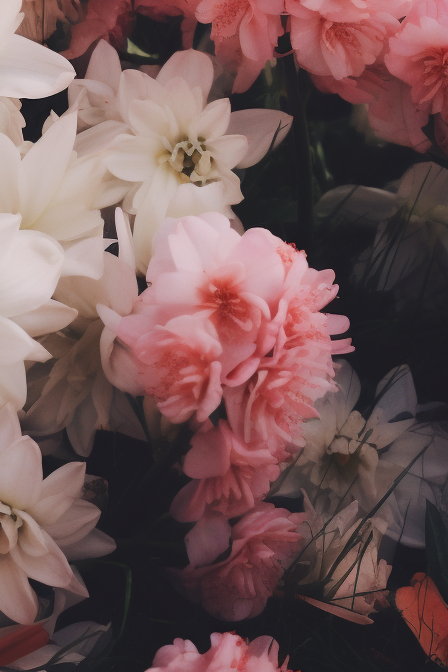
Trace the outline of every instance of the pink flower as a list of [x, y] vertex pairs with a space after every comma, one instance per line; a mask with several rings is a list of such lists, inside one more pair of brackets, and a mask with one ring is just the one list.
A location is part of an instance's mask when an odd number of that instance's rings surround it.
[[400, 31], [390, 41], [390, 51], [385, 57], [385, 63], [391, 73], [412, 87], [412, 99], [419, 109], [434, 114], [440, 113], [444, 121], [448, 121], [448, 3], [444, 1], [429, 3], [424, 0], [417, 3], [410, 15], [403, 23]]
[[288, 672], [286, 668], [287, 659], [279, 669], [278, 662], [278, 644], [272, 637], [266, 636], [259, 637], [249, 644], [235, 633], [214, 633], [210, 635], [211, 647], [205, 654], [200, 654], [190, 640], [175, 639], [172, 645], [164, 646], [157, 652], [153, 662], [153, 667], [146, 672], [227, 672], [227, 670], [234, 670], [240, 672]]
[[388, 39], [399, 29], [400, 24], [392, 15], [384, 12], [372, 12], [362, 16], [357, 20], [338, 20], [328, 18], [317, 11], [313, 11], [294, 0], [287, 0], [286, 7], [291, 14], [290, 23], [291, 42], [299, 65], [314, 74], [322, 76], [331, 75], [339, 81], [349, 76], [360, 77], [366, 66], [375, 63], [382, 54]]
[[285, 264], [289, 268], [283, 292], [273, 324], [272, 332], [278, 334], [272, 354], [263, 358], [253, 376], [243, 385], [226, 388], [224, 394], [229, 421], [235, 433], [247, 442], [265, 442], [280, 461], [287, 459], [288, 453], [284, 451], [285, 447], [303, 447], [302, 427], [304, 419], [319, 416], [313, 404], [328, 391], [335, 389], [331, 381], [334, 376], [332, 355], [351, 352], [350, 338], [332, 342], [330, 335], [342, 333], [348, 328], [349, 323], [346, 317], [319, 313], [320, 309], [334, 298], [339, 286], [333, 285], [334, 271], [317, 271], [308, 267], [305, 253], [296, 251], [283, 243], [279, 248]]
[[251, 229], [241, 236], [230, 227], [230, 222], [223, 216], [216, 213], [209, 213], [198, 217], [186, 217], [180, 220], [167, 220], [159, 230], [154, 242], [154, 255], [148, 267], [147, 280], [151, 286], [139, 297], [144, 304], [171, 307], [178, 314], [192, 314], [200, 315], [210, 321], [217, 333], [223, 349], [221, 360], [223, 378], [244, 362], [252, 363], [252, 370], [248, 374], [246, 370], [238, 372], [239, 377], [246, 381], [260, 359], [248, 360], [255, 353], [264, 328], [270, 322], [272, 311], [276, 310], [284, 279], [283, 266], [276, 249], [280, 241], [264, 229]]
[[278, 38], [284, 33], [280, 16], [284, 10], [284, 0], [202, 0], [197, 7], [196, 15], [199, 22], [212, 24], [211, 38], [215, 43], [215, 50], [217, 58], [227, 66], [233, 65], [237, 72], [237, 76], [232, 92], [243, 92], [249, 88], [263, 68], [266, 62], [273, 57]]
[[204, 514], [206, 510], [219, 512], [227, 518], [235, 517], [247, 512], [269, 492], [270, 483], [278, 477], [280, 470], [275, 459], [267, 447], [262, 445], [245, 445], [234, 434], [226, 421], [220, 420], [218, 427], [196, 433], [191, 442], [191, 447], [184, 459], [183, 470], [186, 475], [194, 479], [181, 490], [175, 498], [171, 507], [171, 513], [178, 521], [187, 522], [199, 520]]
[[[221, 365], [218, 360], [222, 352], [215, 330], [210, 323], [189, 315], [182, 315], [169, 320], [164, 324], [155, 324], [141, 335], [137, 334], [134, 328], [139, 316], [123, 317], [115, 332], [124, 344], [130, 346], [137, 371], [138, 384], [146, 395], [151, 395], [156, 399], [159, 410], [174, 423], [183, 423], [195, 413], [198, 421], [203, 422], [217, 407], [221, 400], [222, 392], [220, 380], [221, 376]], [[143, 316], [143, 326], [148, 322]]]
[[189, 557], [193, 556], [199, 565], [200, 558], [195, 552], [195, 544], [204, 545], [204, 541], [200, 537], [205, 534], [205, 542], [216, 529], [216, 534], [224, 537], [223, 541], [227, 547], [229, 532], [232, 543], [230, 556], [225, 560], [209, 566], [195, 566], [191, 564], [178, 574], [191, 598], [201, 601], [206, 611], [219, 618], [236, 621], [255, 616], [261, 613], [283, 573], [300, 550], [302, 537], [297, 530], [298, 525], [306, 519], [306, 514], [292, 514], [284, 509], [276, 509], [273, 504], [260, 503], [234, 526], [225, 528], [214, 518], [208, 526], [197, 525], [198, 533], [195, 539], [196, 527], [189, 534]]

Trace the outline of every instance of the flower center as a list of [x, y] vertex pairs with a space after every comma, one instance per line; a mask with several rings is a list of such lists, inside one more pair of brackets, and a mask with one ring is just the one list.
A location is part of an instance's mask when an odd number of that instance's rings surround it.
[[322, 41], [331, 53], [336, 53], [337, 47], [339, 43], [343, 44], [344, 48], [348, 48], [356, 52], [360, 53], [360, 44], [355, 34], [354, 28], [356, 24], [340, 22], [333, 22], [325, 21], [324, 29], [322, 32]]
[[0, 501], [0, 554], [7, 554], [16, 546], [18, 538], [18, 529], [22, 526], [23, 522], [20, 516], [16, 512], [16, 511], [7, 505]]
[[414, 61], [422, 61], [424, 68], [421, 82], [424, 88], [421, 92], [422, 95], [418, 101], [419, 104], [424, 104], [434, 97], [441, 87], [448, 88], [448, 50], [445, 48], [431, 50], [423, 54], [419, 54], [412, 59]]
[[209, 284], [209, 286], [205, 291], [203, 305], [208, 308], [212, 308], [215, 312], [213, 318], [216, 328], [220, 329], [225, 328], [226, 324], [231, 321], [240, 327], [244, 331], [250, 331], [253, 325], [247, 303], [241, 298], [228, 281], [216, 280]]
[[209, 150], [207, 150], [204, 139], [200, 138], [196, 141], [192, 141], [188, 139], [178, 141], [174, 146], [166, 137], [162, 136], [161, 139], [166, 151], [160, 156], [159, 161], [160, 164], [167, 162], [177, 174], [178, 178], [181, 183], [193, 183], [199, 186], [203, 186], [219, 179], [219, 175], [214, 166], [214, 160]]
[[335, 435], [333, 440], [327, 449], [327, 453], [333, 456], [339, 466], [344, 467], [347, 465], [351, 458], [366, 441], [366, 435], [364, 434], [365, 420], [358, 411], [353, 411], [348, 418], [341, 429], [339, 434]]

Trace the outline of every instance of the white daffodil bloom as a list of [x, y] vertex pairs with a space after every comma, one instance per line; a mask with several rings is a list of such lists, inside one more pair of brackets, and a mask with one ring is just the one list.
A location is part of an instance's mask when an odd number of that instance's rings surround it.
[[[78, 454], [86, 456], [91, 453], [96, 429], [114, 430], [143, 439], [142, 430], [124, 394], [113, 387], [104, 374], [101, 362], [100, 340], [104, 327], [95, 307], [99, 303], [105, 305], [124, 316], [130, 313], [138, 294], [130, 228], [121, 211], [117, 211], [116, 224], [120, 253], [118, 258], [108, 252], [104, 252], [104, 273], [99, 280], [82, 277], [63, 278], [59, 283], [54, 296], [63, 303], [78, 311], [78, 318], [62, 333], [52, 335], [41, 341], [55, 358], [43, 365], [34, 365], [28, 372], [29, 393], [25, 416], [22, 420], [22, 429], [37, 439], [50, 436], [66, 428], [71, 445]], [[109, 347], [115, 337], [111, 333]], [[103, 347], [108, 347], [107, 341]]]
[[86, 275], [99, 278], [102, 272], [103, 224], [99, 208], [115, 202], [116, 194], [107, 194], [108, 186], [102, 180], [106, 170], [98, 159], [78, 159], [73, 149], [76, 135], [76, 113], [54, 122], [43, 136], [22, 156], [19, 148], [5, 135], [0, 135], [0, 212], [21, 214], [21, 228], [42, 232], [57, 240], [65, 250], [65, 257], [61, 275]]
[[50, 237], [38, 231], [20, 231], [21, 215], [7, 214], [0, 214], [0, 407], [9, 401], [18, 411], [25, 402], [27, 392], [24, 360], [46, 361], [51, 355], [33, 338], [58, 330], [68, 325], [76, 316], [76, 311], [51, 299], [59, 279], [64, 261], [64, 252], [60, 245]]
[[122, 208], [136, 215], [133, 232], [139, 273], [145, 274], [151, 254], [152, 240], [156, 230], [165, 218], [200, 214], [206, 211], [218, 211], [232, 217], [229, 206], [243, 200], [239, 179], [232, 169], [252, 166], [284, 138], [291, 125], [291, 117], [282, 112], [269, 110], [247, 110], [231, 114], [230, 99], [220, 99], [207, 104], [214, 75], [212, 60], [206, 54], [192, 50], [175, 53], [161, 69], [155, 78], [136, 70], [122, 70], [115, 49], [102, 40], [94, 51], [84, 80], [75, 80], [69, 91], [70, 106], [78, 110], [82, 128], [88, 128], [78, 136], [76, 148], [81, 155], [102, 151], [106, 166], [114, 176], [129, 186]]
[[[6, 405], [0, 412], [0, 611], [16, 622], [26, 624], [32, 623], [36, 619], [38, 603], [36, 595], [28, 582], [28, 577], [52, 587], [70, 588], [74, 584], [78, 584], [78, 591], [86, 593], [85, 589], [79, 584], [66, 558], [83, 557], [84, 548], [92, 549], [89, 558], [114, 550], [115, 542], [98, 531], [98, 548], [95, 548], [95, 527], [100, 515], [100, 509], [81, 499], [84, 484], [85, 462], [73, 462], [66, 464], [43, 479], [42, 468], [42, 456], [38, 445], [28, 436], [22, 436], [16, 413], [10, 405]], [[104, 539], [109, 540], [106, 551]]]
[[0, 0], [0, 96], [16, 98], [42, 98], [53, 95], [67, 88], [75, 75], [75, 71], [69, 62], [62, 56], [20, 35], [15, 34], [24, 16], [21, 12], [22, 0]]
[[376, 391], [376, 402], [372, 410], [363, 417], [355, 408], [361, 389], [359, 378], [347, 362], [343, 361], [334, 379], [340, 390], [335, 394], [328, 394], [315, 404], [321, 418], [307, 421], [303, 429], [307, 443], [295, 466], [291, 470], [276, 494], [298, 496], [302, 487], [308, 492], [313, 503], [330, 499], [330, 510], [356, 499], [364, 512], [368, 512], [392, 486], [395, 480], [428, 445], [427, 450], [412, 466], [395, 488], [381, 510], [383, 517], [391, 521], [387, 535], [411, 546], [424, 546], [424, 515], [426, 498], [434, 502], [440, 500], [443, 485], [448, 474], [448, 441], [435, 426], [416, 422], [417, 400], [411, 373], [406, 365], [392, 370], [379, 384]]

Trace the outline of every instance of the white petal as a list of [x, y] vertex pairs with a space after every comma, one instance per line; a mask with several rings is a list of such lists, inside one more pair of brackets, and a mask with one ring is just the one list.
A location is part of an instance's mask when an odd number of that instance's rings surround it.
[[0, 366], [5, 366], [26, 360], [39, 361], [46, 361], [52, 357], [39, 343], [35, 341], [11, 320], [9, 320], [0, 316]]
[[77, 311], [54, 300], [50, 300], [45, 304], [34, 310], [11, 319], [32, 337], [36, 337], [55, 332], [68, 326], [77, 316]]
[[26, 510], [37, 501], [40, 495], [42, 486], [42, 458], [40, 450], [36, 443], [29, 436], [24, 436], [13, 444], [11, 444], [7, 450], [0, 454], [0, 500], [14, 508]]
[[0, 410], [0, 453], [2, 453], [14, 442], [21, 438], [22, 434], [17, 414], [11, 404], [7, 404], [2, 408]]
[[87, 70], [85, 75], [85, 79], [92, 80], [96, 80], [104, 83], [111, 87], [111, 89], [117, 93], [122, 72], [120, 60], [117, 51], [109, 44], [104, 40], [100, 40], [92, 53]]
[[64, 262], [61, 271], [61, 277], [76, 276], [88, 277], [94, 280], [99, 280], [104, 272], [104, 240], [100, 235], [70, 242], [64, 242], [63, 247], [65, 253], [64, 258]]
[[2, 159], [0, 163], [0, 210], [4, 213], [16, 213], [20, 211], [20, 202], [18, 189], [19, 175], [21, 162], [20, 151], [6, 135], [0, 133], [0, 155]]
[[6, 48], [0, 55], [0, 95], [15, 98], [42, 98], [53, 95], [65, 89], [74, 78], [75, 72], [72, 66], [65, 58], [49, 49], [18, 35], [13, 35], [9, 38]]
[[33, 146], [22, 160], [22, 168], [25, 172], [27, 177], [26, 190], [26, 206], [21, 210], [25, 225], [35, 222], [47, 208], [52, 198], [61, 184], [71, 157], [76, 134], [77, 120], [77, 115], [74, 113], [61, 118], [53, 124], [43, 136]]
[[73, 499], [81, 496], [84, 483], [85, 471], [85, 462], [75, 462], [68, 463], [57, 469], [44, 479], [40, 499], [30, 509], [30, 513], [39, 523], [42, 526], [50, 525], [59, 519], [73, 503]]
[[18, 623], [27, 624], [33, 623], [36, 617], [38, 608], [38, 603], [37, 598], [28, 581], [27, 576], [23, 570], [17, 566], [9, 553], [8, 555], [0, 555], [0, 610], [7, 616]]
[[207, 143], [207, 147], [212, 154], [216, 161], [221, 162], [231, 169], [237, 165], [247, 153], [248, 149], [247, 137], [240, 135], [224, 135]]
[[73, 577], [73, 573], [64, 554], [57, 545], [43, 529], [42, 534], [49, 550], [45, 555], [39, 556], [32, 556], [27, 554], [21, 547], [19, 543], [10, 553], [15, 562], [30, 578], [50, 586], [59, 587], [65, 587], [69, 585]]
[[190, 127], [190, 137], [198, 138], [199, 137], [209, 141], [224, 135], [228, 130], [231, 114], [230, 99], [219, 99], [206, 106], [202, 113], [193, 121]]
[[74, 148], [79, 158], [86, 156], [93, 156], [109, 148], [118, 136], [123, 135], [130, 134], [130, 130], [127, 124], [117, 121], [109, 120], [101, 123], [78, 134], [75, 143]]
[[186, 81], [190, 89], [196, 87], [200, 87], [203, 95], [204, 104], [208, 97], [213, 81], [214, 72], [211, 58], [205, 54], [201, 52], [190, 49], [183, 51], [179, 51], [174, 54], [162, 68], [157, 76], [156, 81], [165, 86], [169, 81], [175, 77], [180, 77]]
[[159, 165], [155, 155], [160, 151], [160, 144], [158, 140], [142, 137], [133, 137], [128, 139], [124, 139], [114, 145], [107, 153], [104, 158], [104, 162], [112, 174], [121, 179], [133, 182], [146, 182], [152, 179]]
[[64, 552], [69, 560], [74, 561], [90, 558], [101, 557], [111, 553], [116, 549], [116, 545], [112, 538], [97, 529], [93, 529], [88, 535], [79, 541], [72, 544], [64, 546]]
[[44, 527], [50, 535], [62, 548], [66, 545], [70, 545], [84, 538], [95, 526], [101, 514], [100, 510], [92, 504], [83, 500], [77, 500], [58, 520], [51, 524]]
[[244, 158], [238, 163], [238, 168], [247, 168], [259, 162], [266, 154], [271, 147], [274, 148], [280, 144], [290, 130], [293, 118], [289, 115], [283, 112], [265, 109], [248, 109], [235, 112], [231, 114], [229, 126], [227, 132], [229, 134], [241, 134], [247, 137], [249, 145], [248, 152]]
[[128, 216], [124, 214], [122, 208], [116, 208], [115, 213], [115, 222], [117, 235], [119, 246], [119, 259], [128, 265], [133, 269], [135, 269], [135, 255], [131, 229]]

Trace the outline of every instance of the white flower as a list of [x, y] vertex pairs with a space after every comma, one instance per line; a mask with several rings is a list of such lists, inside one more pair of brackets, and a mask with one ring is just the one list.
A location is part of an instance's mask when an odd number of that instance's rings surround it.
[[0, 0], [0, 96], [19, 98], [43, 98], [57, 93], [68, 87], [75, 75], [75, 71], [69, 62], [60, 55], [22, 36], [14, 34], [23, 19], [23, 14], [20, 13], [22, 0]]
[[145, 273], [151, 255], [152, 237], [164, 218], [201, 214], [206, 211], [219, 211], [231, 217], [229, 205], [242, 201], [239, 178], [231, 169], [251, 166], [262, 158], [273, 144], [277, 145], [289, 130], [291, 118], [284, 113], [268, 110], [247, 110], [231, 114], [229, 99], [219, 99], [207, 105], [207, 100], [213, 81], [213, 67], [211, 59], [205, 54], [192, 50], [175, 53], [162, 68], [155, 79], [140, 71], [127, 69], [122, 73], [117, 53], [103, 40], [94, 51], [85, 80], [74, 81], [69, 93], [72, 107], [77, 108], [83, 125], [93, 127], [79, 134], [76, 147], [80, 155], [103, 151], [105, 163], [112, 174], [129, 185], [123, 208], [135, 216], [134, 237], [138, 272]]
[[0, 133], [4, 134], [9, 137], [16, 146], [21, 146], [23, 142], [23, 135], [22, 130], [25, 126], [25, 120], [20, 111], [21, 107], [21, 102], [17, 99], [13, 99], [4, 97], [0, 97]]
[[28, 436], [22, 436], [18, 419], [12, 407], [8, 404], [0, 412], [0, 610], [13, 620], [22, 623], [33, 623], [37, 613], [37, 598], [28, 581], [30, 578], [50, 586], [66, 588], [77, 582], [66, 558], [82, 557], [86, 547], [94, 550], [90, 555], [95, 555], [95, 538], [98, 538], [99, 555], [103, 554], [106, 538], [108, 542], [106, 553], [114, 549], [114, 544], [107, 536], [93, 530], [100, 515], [99, 508], [81, 499], [84, 481], [85, 463], [77, 462], [68, 463], [43, 480], [41, 452], [36, 443]]
[[102, 182], [105, 170], [98, 159], [77, 159], [73, 149], [76, 133], [76, 113], [56, 121], [22, 158], [20, 151], [7, 136], [0, 134], [0, 212], [21, 214], [21, 228], [43, 232], [61, 243], [66, 253], [61, 275], [86, 275], [99, 278], [102, 272], [103, 224], [99, 208], [114, 202], [115, 194], [109, 200]]
[[99, 303], [105, 305], [122, 315], [130, 313], [138, 293], [133, 256], [131, 231], [120, 210], [115, 218], [120, 250], [119, 258], [104, 251], [104, 273], [99, 280], [80, 277], [65, 278], [60, 281], [54, 296], [63, 303], [78, 311], [78, 317], [64, 332], [49, 337], [41, 342], [54, 354], [54, 359], [44, 365], [35, 365], [28, 371], [29, 397], [26, 416], [22, 420], [23, 430], [35, 437], [48, 437], [65, 428], [74, 450], [82, 456], [91, 453], [96, 429], [113, 430], [143, 438], [136, 417], [123, 393], [113, 388], [103, 373], [100, 350], [100, 340], [104, 327], [95, 307]]
[[60, 245], [50, 237], [38, 231], [23, 231], [19, 229], [21, 221], [20, 215], [0, 214], [0, 406], [10, 401], [18, 411], [25, 403], [26, 393], [25, 360], [44, 361], [50, 357], [49, 353], [32, 338], [66, 327], [74, 318], [76, 311], [51, 299], [59, 279], [64, 260], [64, 254]]
[[[364, 417], [354, 409], [361, 391], [359, 378], [346, 361], [339, 363], [340, 367], [335, 380], [340, 390], [335, 394], [329, 394], [315, 404], [321, 418], [305, 422], [304, 432], [307, 442], [302, 454], [282, 484], [277, 494], [287, 496], [298, 495], [301, 487], [306, 489], [313, 501], [322, 502], [329, 498], [331, 510], [342, 503], [355, 499], [365, 512], [369, 511], [393, 485], [394, 481], [404, 470], [410, 469], [395, 487], [381, 510], [383, 517], [390, 521], [387, 535], [409, 546], [424, 546], [424, 520], [426, 499], [435, 502], [440, 501], [443, 485], [448, 474], [448, 438], [435, 425], [418, 423], [415, 418], [418, 408], [412, 376], [406, 365], [392, 370], [377, 386], [374, 408]], [[420, 452], [424, 453], [410, 466]]]

